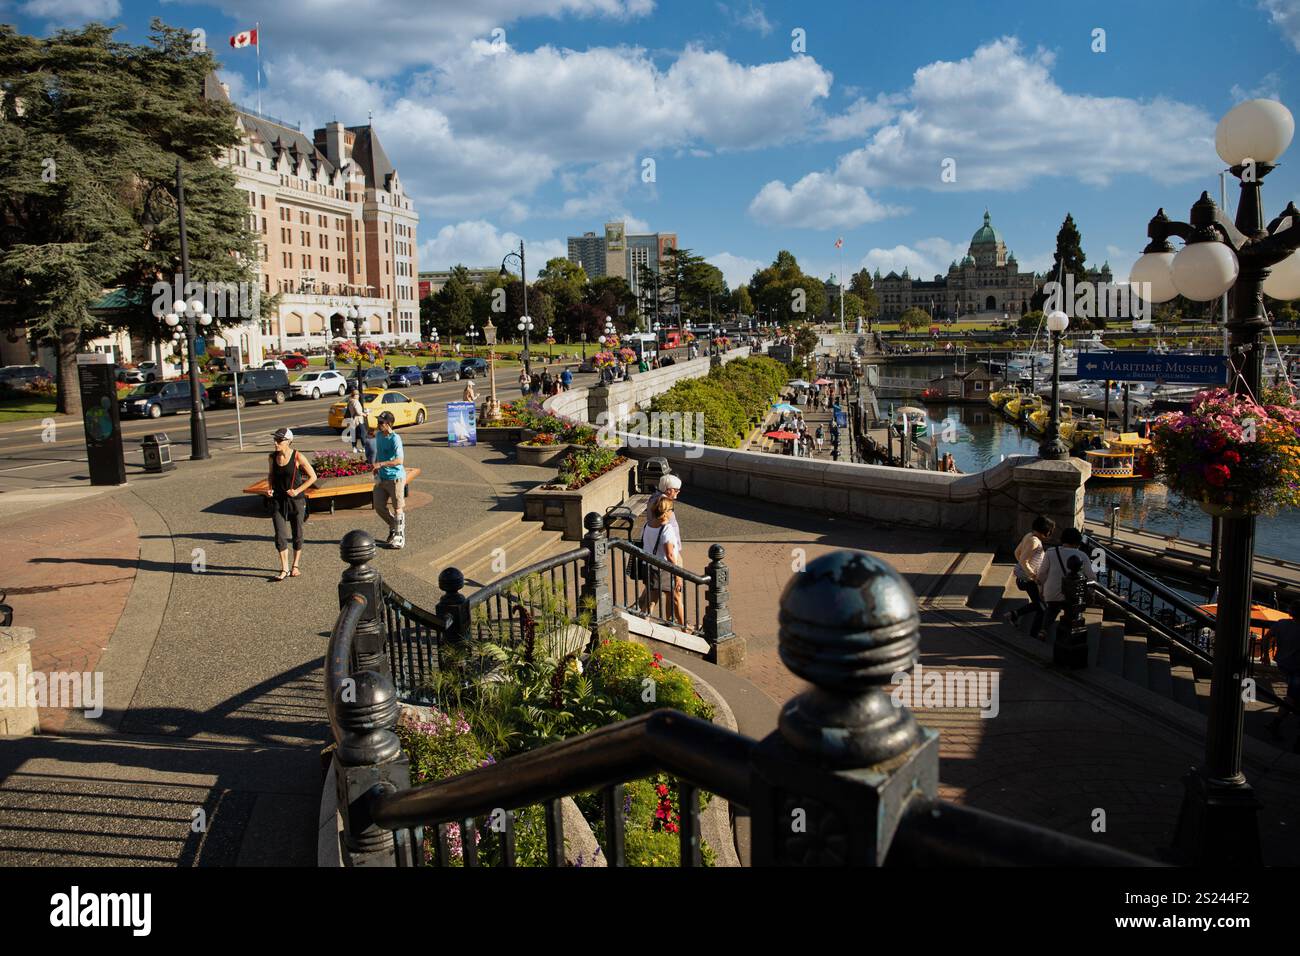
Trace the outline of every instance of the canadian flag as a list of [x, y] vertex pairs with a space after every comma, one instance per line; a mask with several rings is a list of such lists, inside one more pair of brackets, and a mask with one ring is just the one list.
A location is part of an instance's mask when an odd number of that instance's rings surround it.
[[250, 46], [258, 47], [258, 29], [252, 29], [254, 30], [241, 32], [231, 37], [229, 42], [232, 47], [237, 49]]
[[836, 249], [842, 248], [843, 244], [843, 238], [837, 238], [834, 245]]

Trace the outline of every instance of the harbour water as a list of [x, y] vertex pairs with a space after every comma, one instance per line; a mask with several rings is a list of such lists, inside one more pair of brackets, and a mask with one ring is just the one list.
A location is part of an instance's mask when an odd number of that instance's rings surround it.
[[[994, 466], [1004, 457], [1019, 454], [1037, 454], [1038, 438], [1008, 422], [993, 407], [969, 405], [943, 407], [931, 404], [927, 410], [932, 435], [939, 444], [939, 454], [951, 453], [961, 472], [972, 473]], [[1157, 482], [1144, 485], [1100, 488], [1089, 485], [1085, 492], [1085, 509], [1089, 518], [1108, 521], [1113, 508], [1118, 507], [1120, 525], [1207, 542], [1211, 539], [1210, 519], [1197, 504], [1185, 501]], [[1256, 549], [1257, 553], [1300, 562], [1300, 512], [1290, 511], [1257, 520]]]

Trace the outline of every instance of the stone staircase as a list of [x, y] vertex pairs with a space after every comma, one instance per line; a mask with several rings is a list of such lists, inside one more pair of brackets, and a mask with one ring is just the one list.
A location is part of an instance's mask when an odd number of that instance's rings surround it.
[[460, 543], [438, 558], [439, 568], [456, 567], [465, 575], [467, 595], [524, 567], [577, 547], [578, 543], [563, 540], [561, 530], [545, 530], [541, 522], [524, 521], [522, 513], [510, 512], [470, 539]]
[[[1089, 666], [1120, 678], [1141, 694], [1153, 694], [1201, 714], [1209, 713], [1210, 668], [1137, 622], [1128, 621], [1115, 609], [1089, 607], [1084, 613], [1088, 628]], [[969, 580], [969, 573], [980, 570], [978, 582], [968, 592], [965, 608], [988, 616], [1002, 627], [1017, 632], [1027, 642], [1032, 617], [1026, 616], [1013, 626], [1000, 621], [1005, 612], [1023, 606], [1027, 598], [1015, 585], [1014, 564], [985, 553], [971, 552], [957, 563], [968, 573], [949, 577]], [[1247, 703], [1247, 732], [1255, 736], [1271, 741], [1263, 727], [1276, 711], [1275, 705], [1262, 699]], [[950, 603], [931, 605], [951, 607], [964, 584], [941, 582], [937, 589]], [[1263, 674], [1256, 674], [1261, 681], [1269, 678]], [[1272, 681], [1275, 691], [1281, 687]]]

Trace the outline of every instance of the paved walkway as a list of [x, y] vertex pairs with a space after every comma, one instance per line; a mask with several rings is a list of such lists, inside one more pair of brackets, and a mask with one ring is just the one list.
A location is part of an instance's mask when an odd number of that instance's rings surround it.
[[[922, 611], [921, 667], [983, 672], [998, 677], [1000, 711], [986, 720], [974, 709], [913, 709], [919, 721], [941, 733], [940, 797], [1153, 857], [1163, 855], [1170, 845], [1183, 791], [1181, 776], [1202, 757], [1204, 717], [1158, 702], [1149, 693], [1092, 671], [1075, 674], [1058, 671], [1044, 657], [1044, 649], [985, 617], [966, 610]], [[731, 572], [734, 628], [747, 642], [747, 659], [738, 672], [780, 704], [808, 686], [785, 668], [778, 657], [777, 616], [780, 595], [799, 563], [840, 548], [858, 548], [890, 562], [923, 598], [965, 550], [980, 543], [921, 531], [877, 528], [861, 522], [769, 508], [686, 489], [677, 505], [689, 565], [695, 568], [714, 541], [725, 545]], [[1266, 863], [1288, 865], [1300, 863], [1300, 758], [1249, 739], [1246, 774], [1266, 807], [1260, 817]], [[1106, 833], [1092, 832], [1097, 809], [1105, 812]]]

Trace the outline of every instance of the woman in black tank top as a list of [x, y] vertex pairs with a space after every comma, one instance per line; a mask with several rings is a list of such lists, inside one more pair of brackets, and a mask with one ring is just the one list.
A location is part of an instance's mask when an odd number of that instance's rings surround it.
[[[299, 565], [303, 543], [303, 528], [306, 516], [306, 491], [316, 480], [316, 475], [310, 463], [292, 447], [292, 431], [280, 428], [273, 436], [276, 450], [269, 455], [268, 488], [266, 494], [270, 500], [276, 550], [279, 554], [281, 570], [272, 580], [281, 581], [290, 576], [300, 576]], [[288, 550], [291, 542], [293, 547], [293, 562], [289, 565]]]

